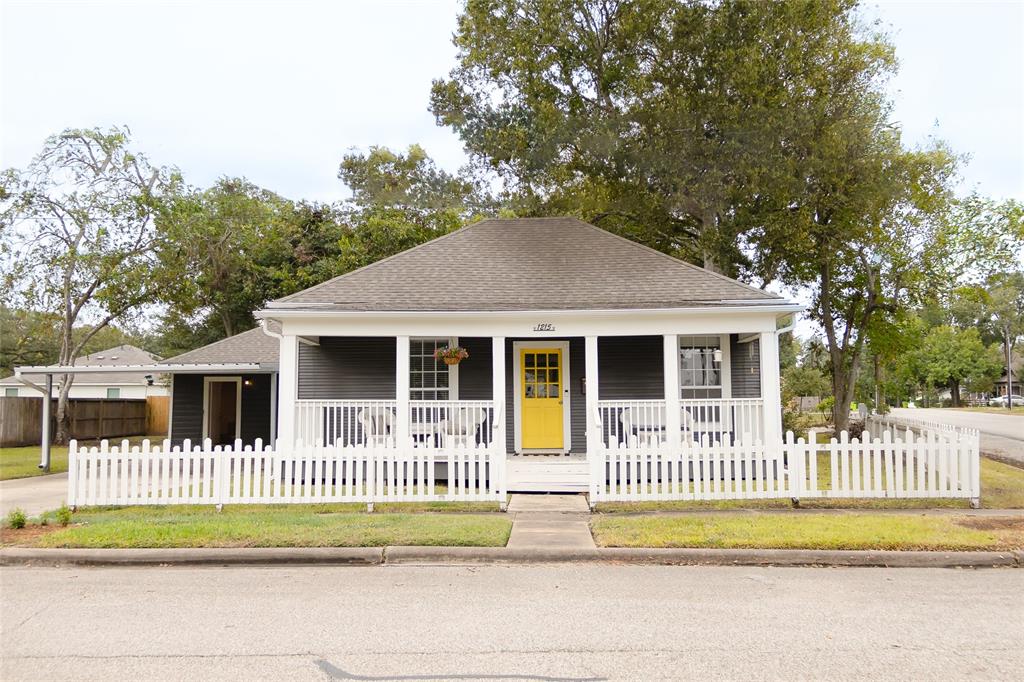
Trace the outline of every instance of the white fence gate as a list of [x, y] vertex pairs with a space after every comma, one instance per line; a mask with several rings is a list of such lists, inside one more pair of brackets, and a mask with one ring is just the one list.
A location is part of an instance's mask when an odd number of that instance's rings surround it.
[[966, 498], [976, 507], [980, 498], [980, 447], [978, 431], [951, 429], [923, 429], [919, 435], [908, 429], [897, 434], [894, 429], [881, 431], [881, 438], [849, 439], [845, 431], [827, 443], [819, 443], [813, 430], [806, 438], [795, 438], [791, 431], [782, 443], [771, 446], [759, 442], [712, 441], [644, 444], [636, 442], [620, 446], [612, 443], [591, 459], [590, 505], [606, 501], [751, 499], [767, 498]]
[[199, 445], [172, 446], [168, 440], [156, 447], [145, 441], [139, 446], [109, 446], [105, 440], [100, 447], [80, 447], [72, 440], [69, 451], [68, 506], [193, 504], [379, 502], [434, 501], [496, 501], [504, 505], [506, 498], [505, 451], [481, 446], [434, 448], [411, 446], [401, 449], [391, 446], [302, 446], [276, 449], [257, 440], [254, 446], [243, 446], [240, 440], [230, 447], [214, 446], [208, 440]]

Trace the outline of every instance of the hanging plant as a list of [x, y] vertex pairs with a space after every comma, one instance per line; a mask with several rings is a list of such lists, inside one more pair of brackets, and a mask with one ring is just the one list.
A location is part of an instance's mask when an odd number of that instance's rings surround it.
[[469, 357], [468, 351], [464, 348], [460, 346], [445, 346], [434, 350], [434, 355], [435, 360], [442, 360], [448, 365], [456, 365], [464, 359]]

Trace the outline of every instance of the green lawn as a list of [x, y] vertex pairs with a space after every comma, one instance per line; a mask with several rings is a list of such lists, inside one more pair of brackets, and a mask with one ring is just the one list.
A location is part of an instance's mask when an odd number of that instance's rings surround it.
[[[42, 471], [38, 467], [41, 455], [41, 449], [39, 445], [0, 448], [0, 480], [12, 479], [43, 475]], [[51, 473], [61, 473], [68, 471], [68, 447], [53, 445], [51, 449]], [[153, 442], [161, 442], [166, 436], [141, 436], [131, 437], [127, 439], [132, 445], [139, 444], [147, 438]], [[97, 446], [99, 441], [82, 441], [82, 445]], [[119, 445], [123, 439], [110, 439], [111, 444]]]
[[[998, 509], [1024, 509], [1024, 469], [981, 457], [981, 500], [983, 508]], [[606, 513], [668, 510], [779, 509], [791, 507], [791, 502], [787, 499], [745, 500], [610, 502], [598, 504], [598, 510]], [[967, 499], [904, 498], [896, 499], [803, 498], [800, 502], [801, 508], [844, 509], [917, 509], [940, 508], [970, 508]], [[818, 489], [828, 490], [831, 484], [828, 457], [820, 453], [818, 460]]]
[[357, 511], [357, 505], [301, 505], [267, 506], [226, 506], [221, 513], [208, 506], [139, 507], [84, 509], [74, 513], [72, 525], [66, 528], [53, 527], [52, 515], [47, 515], [48, 526], [33, 525], [22, 531], [3, 530], [3, 543], [44, 547], [127, 548], [164, 547], [345, 547], [394, 545], [505, 546], [509, 536], [512, 520], [505, 514], [457, 513], [368, 513]]
[[896, 550], [1002, 550], [1024, 547], [1024, 518], [1002, 519], [982, 517], [852, 513], [749, 514], [635, 515], [600, 515], [593, 518], [591, 525], [598, 546], [655, 548], [672, 547], [716, 548]]

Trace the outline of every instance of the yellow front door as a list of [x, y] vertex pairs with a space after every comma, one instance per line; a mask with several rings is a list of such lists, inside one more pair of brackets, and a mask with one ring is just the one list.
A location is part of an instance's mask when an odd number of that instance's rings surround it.
[[522, 449], [562, 449], [564, 441], [563, 426], [563, 358], [561, 348], [520, 349], [521, 405]]

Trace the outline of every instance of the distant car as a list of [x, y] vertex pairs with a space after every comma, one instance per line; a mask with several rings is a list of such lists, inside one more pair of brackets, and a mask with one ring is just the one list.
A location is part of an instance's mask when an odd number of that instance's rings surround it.
[[[990, 399], [988, 403], [989, 406], [998, 407], [1006, 407], [1008, 398], [1005, 396], [999, 396]], [[1024, 406], [1024, 397], [1014, 394], [1011, 398], [1013, 406]]]

